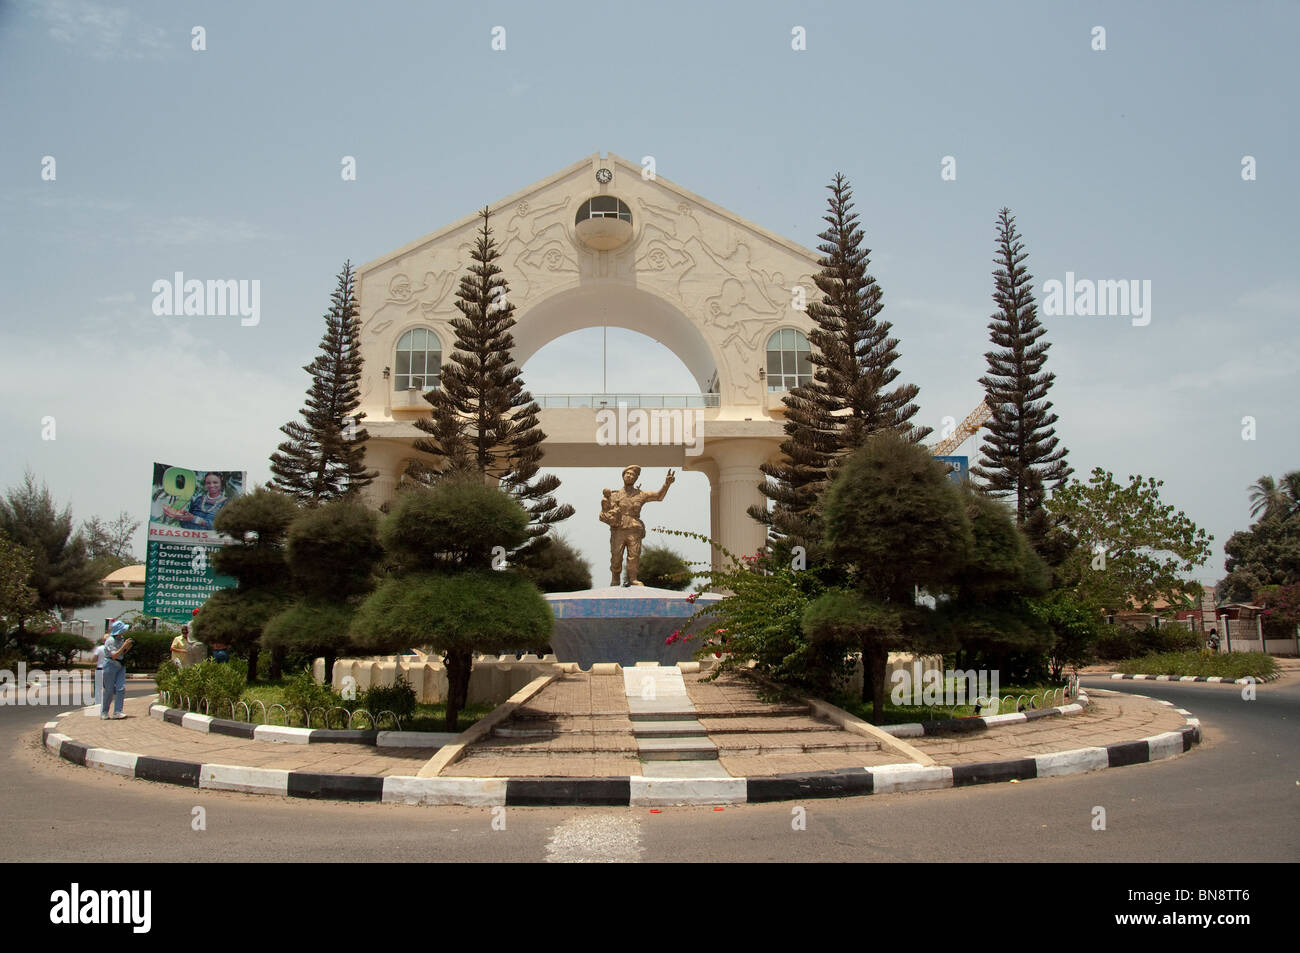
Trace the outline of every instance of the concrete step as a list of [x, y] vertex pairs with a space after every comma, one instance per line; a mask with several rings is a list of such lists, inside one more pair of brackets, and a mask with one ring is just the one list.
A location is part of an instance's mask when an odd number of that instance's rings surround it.
[[513, 713], [510, 720], [514, 722], [537, 722], [541, 723], [563, 721], [571, 717], [590, 719], [597, 722], [604, 721], [624, 721], [628, 719], [628, 712], [624, 711], [597, 712], [591, 713], [584, 712], [573, 716], [529, 708], [520, 708]]
[[701, 718], [766, 717], [810, 716], [811, 712], [810, 706], [798, 705], [773, 705], [740, 706], [713, 707], [706, 705], [695, 705], [696, 716]]
[[720, 743], [717, 747], [719, 756], [736, 755], [767, 755], [812, 754], [824, 752], [852, 752], [857, 753], [877, 751], [882, 749], [878, 742], [864, 740], [858, 741], [811, 742], [755, 740], [754, 744], [746, 745]]
[[488, 739], [475, 745], [471, 750], [476, 754], [504, 757], [539, 757], [602, 754], [636, 754], [636, 749], [626, 744], [604, 744], [587, 739], [584, 741], [576, 740], [572, 743], [556, 742], [545, 742], [530, 745], [526, 739], [516, 739], [511, 744], [509, 739]]
[[637, 754], [643, 761], [672, 761], [717, 760], [719, 748], [707, 739], [685, 738], [646, 738], [637, 740]]
[[649, 761], [641, 765], [641, 776], [648, 778], [675, 778], [679, 779], [726, 778], [731, 777], [719, 762], [710, 760], [676, 762], [668, 761]]
[[707, 737], [708, 733], [702, 724], [695, 720], [670, 720], [652, 721], [647, 720], [633, 722], [633, 734], [638, 738], [665, 737]]
[[508, 724], [496, 727], [492, 733], [492, 737], [519, 739], [547, 739], [578, 735], [589, 737], [598, 736], [627, 736], [628, 730], [627, 725], [591, 728], [566, 726], [563, 722], [556, 722], [551, 725], [529, 724], [520, 725]]
[[709, 734], [722, 736], [748, 734], [801, 733], [836, 731], [835, 727], [826, 722], [818, 722], [805, 718], [776, 717], [771, 719], [764, 719], [756, 723], [752, 720], [742, 725], [736, 719], [707, 719], [707, 730]]
[[697, 718], [697, 712], [688, 699], [678, 696], [670, 698], [642, 699], [638, 697], [628, 697], [629, 716], [633, 721], [650, 720], [693, 720]]

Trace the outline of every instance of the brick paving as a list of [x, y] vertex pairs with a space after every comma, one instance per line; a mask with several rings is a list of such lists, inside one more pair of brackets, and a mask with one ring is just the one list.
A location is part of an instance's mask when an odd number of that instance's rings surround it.
[[[642, 774], [622, 676], [564, 675], [527, 704], [506, 727], [542, 733], [528, 737], [490, 737], [475, 745], [443, 774], [474, 777], [622, 777]], [[870, 739], [840, 730], [781, 704], [769, 717], [756, 714], [764, 707], [753, 686], [736, 677], [708, 684], [689, 674], [684, 681], [693, 704], [708, 711], [699, 718], [718, 750], [719, 776], [770, 776], [898, 763], [899, 758]], [[367, 775], [415, 775], [436, 749], [389, 749], [347, 744], [289, 744], [233, 738], [190, 730], [148, 716], [149, 699], [127, 700], [128, 719], [107, 722], [76, 711], [60, 720], [58, 730], [83, 744], [175, 760], [324, 773]], [[1023, 758], [1045, 753], [1131, 741], [1184, 727], [1184, 716], [1150, 699], [1093, 693], [1090, 707], [1080, 714], [1001, 726], [970, 734], [913, 738], [906, 740], [944, 765]]]
[[640, 762], [630, 720], [623, 675], [563, 674], [516, 712], [506, 729], [548, 732], [537, 737], [489, 737], [471, 747], [464, 757], [443, 771], [443, 775], [473, 777], [620, 777], [640, 774]]
[[628, 710], [623, 675], [593, 675], [575, 673], [561, 675], [520, 709], [519, 717], [527, 717], [529, 712], [551, 717], [560, 716], [568, 718], [598, 715], [628, 715]]
[[946, 736], [941, 735], [907, 739], [912, 745], [932, 757], [940, 764], [952, 764], [1007, 760], [1086, 747], [1098, 747], [1134, 740], [1184, 728], [1185, 717], [1151, 699], [1104, 695], [1089, 693], [1090, 703], [1083, 713], [1062, 717], [1045, 718], [1030, 722], [996, 727], [968, 735]]

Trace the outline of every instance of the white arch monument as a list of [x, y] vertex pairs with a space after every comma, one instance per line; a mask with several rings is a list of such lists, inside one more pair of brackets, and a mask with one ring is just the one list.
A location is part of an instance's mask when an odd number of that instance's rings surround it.
[[[762, 503], [760, 463], [780, 455], [784, 391], [795, 374], [810, 371], [802, 352], [811, 323], [800, 305], [814, 295], [818, 256], [618, 156], [596, 154], [492, 204], [492, 226], [515, 311], [515, 362], [520, 365], [547, 343], [572, 331], [604, 325], [631, 329], [656, 339], [680, 358], [699, 384], [696, 394], [533, 394], [542, 407], [540, 423], [547, 435], [543, 468], [599, 467], [618, 472], [627, 464], [701, 471], [710, 481], [709, 535], [737, 554], [753, 553], [764, 544], [765, 530], [745, 512], [751, 504]], [[372, 504], [390, 499], [420, 434], [413, 421], [429, 411], [422, 395], [430, 370], [409, 353], [407, 331], [433, 332], [445, 362], [453, 349], [454, 299], [481, 221], [476, 212], [357, 269], [363, 357], [362, 403], [368, 435], [366, 464], [381, 474], [368, 491]], [[624, 427], [629, 443], [611, 445], [609, 423], [622, 403], [625, 421], [644, 409], [644, 420], [666, 431], [687, 413], [699, 432], [648, 433]], [[770, 356], [768, 344], [792, 346]]]

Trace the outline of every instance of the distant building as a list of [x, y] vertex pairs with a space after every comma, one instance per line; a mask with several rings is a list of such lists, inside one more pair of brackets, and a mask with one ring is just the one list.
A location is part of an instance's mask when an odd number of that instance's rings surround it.
[[146, 572], [145, 564], [137, 564], [118, 569], [103, 578], [100, 583], [102, 598], [107, 599], [120, 599], [130, 601], [142, 600], [144, 595]]

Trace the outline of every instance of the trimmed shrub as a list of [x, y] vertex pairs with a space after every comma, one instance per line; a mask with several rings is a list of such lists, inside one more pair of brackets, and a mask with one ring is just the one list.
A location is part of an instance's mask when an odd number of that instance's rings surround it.
[[133, 627], [125, 635], [133, 640], [133, 645], [124, 657], [125, 667], [130, 673], [155, 672], [161, 663], [170, 659], [170, 645], [178, 632], [160, 627], [157, 631], [144, 627]]
[[669, 547], [660, 545], [644, 547], [641, 557], [638, 580], [648, 587], [681, 590], [685, 589], [691, 582], [693, 574], [686, 560]]
[[555, 622], [550, 606], [532, 583], [514, 572], [488, 570], [450, 575], [414, 574], [386, 580], [357, 612], [352, 621], [353, 638], [365, 651], [381, 653], [401, 652], [414, 646], [430, 645], [443, 652], [460, 650], [487, 653], [495, 653], [544, 647], [548, 642]]
[[264, 628], [261, 644], [263, 649], [272, 650], [282, 648], [296, 655], [305, 654], [312, 659], [318, 656], [335, 657], [350, 646], [348, 631], [355, 609], [353, 605], [341, 602], [317, 601], [297, 602], [269, 619]]
[[179, 687], [179, 680], [178, 673], [181, 669], [170, 659], [158, 666], [154, 676], [155, 684], [159, 692], [176, 692]]
[[[191, 710], [223, 718], [230, 717], [232, 703], [239, 701], [247, 685], [247, 666], [243, 660], [233, 659], [226, 663], [218, 663], [209, 659], [188, 668], [176, 669], [174, 690], [187, 697]], [[202, 703], [205, 697], [209, 703], [206, 712]], [[163, 675], [164, 680], [171, 684], [171, 676]]]
[[372, 588], [371, 571], [383, 554], [378, 539], [378, 516], [360, 503], [341, 500], [300, 512], [289, 527], [285, 555], [295, 585], [300, 592], [328, 600], [341, 600], [350, 595], [364, 594]]
[[318, 708], [328, 710], [335, 707], [356, 708], [355, 704], [348, 704], [337, 691], [316, 681], [309, 668], [305, 668], [295, 674], [285, 677], [283, 684], [283, 693], [287, 707], [298, 707], [303, 709], [309, 717], [312, 710]]
[[36, 662], [47, 667], [67, 667], [72, 665], [78, 653], [90, 651], [95, 645], [88, 639], [75, 633], [61, 632], [52, 632], [42, 635], [35, 645], [34, 655]]
[[408, 720], [414, 713], [417, 701], [415, 690], [405, 678], [399, 678], [394, 686], [373, 687], [360, 694], [360, 706], [377, 717], [381, 711], [390, 711], [403, 720]]
[[1205, 651], [1190, 651], [1186, 652], [1153, 654], [1123, 661], [1115, 667], [1119, 672], [1127, 674], [1214, 676], [1235, 679], [1247, 677], [1262, 678], [1274, 675], [1278, 669], [1276, 660], [1270, 656], [1259, 652], [1236, 652], [1216, 654]]
[[504, 492], [488, 487], [477, 476], [446, 476], [431, 490], [412, 488], [399, 493], [379, 531], [384, 548], [396, 558], [405, 572], [438, 569], [486, 568], [491, 565], [493, 548], [499, 545], [510, 551], [528, 540], [528, 513]]
[[590, 565], [567, 539], [555, 535], [553, 530], [548, 545], [539, 549], [517, 568], [545, 593], [582, 591], [592, 588], [592, 577]]

